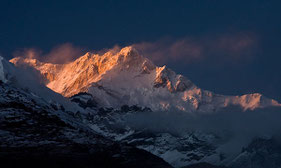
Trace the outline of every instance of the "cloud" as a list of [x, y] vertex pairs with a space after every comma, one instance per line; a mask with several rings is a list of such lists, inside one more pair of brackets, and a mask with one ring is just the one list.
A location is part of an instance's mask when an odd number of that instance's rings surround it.
[[23, 48], [25, 49], [18, 50], [13, 53], [13, 56], [16, 57], [23, 57], [33, 59], [39, 59], [42, 52], [41, 50], [34, 48]]
[[192, 61], [201, 59], [203, 50], [202, 46], [199, 45], [186, 38], [182, 39], [175, 40], [171, 39], [162, 39], [155, 42], [144, 42], [132, 45], [135, 47], [145, 56], [149, 58], [153, 61], [162, 64], [167, 62], [168, 61], [177, 61], [192, 62]]
[[44, 62], [57, 63], [57, 64], [66, 63], [74, 60], [79, 57], [85, 53], [84, 49], [83, 49], [80, 47], [73, 46], [71, 43], [65, 43], [60, 45], [59, 45], [50, 50], [48, 53], [44, 53], [42, 50], [34, 48], [27, 48], [14, 52], [13, 55], [15, 57], [21, 57], [37, 59]]
[[112, 52], [110, 53], [115, 54], [119, 52], [121, 51], [119, 50], [123, 49], [118, 45], [114, 45], [113, 47], [109, 48], [104, 48], [96, 51], [92, 51], [90, 52], [95, 53], [99, 55], [102, 55], [108, 52]]
[[[150, 59], [156, 64], [161, 65], [171, 63], [176, 63], [187, 64], [204, 62], [224, 65], [229, 64], [236, 64], [245, 63], [253, 59], [258, 47], [258, 40], [255, 34], [245, 32], [247, 33], [224, 34], [211, 36], [197, 37], [171, 38], [165, 38], [152, 42], [144, 42], [133, 44], [134, 47], [138, 49], [141, 54]], [[55, 63], [66, 63], [74, 60], [84, 54], [86, 50], [80, 47], [75, 46], [70, 43], [65, 43], [55, 47], [46, 53], [39, 49], [34, 48], [21, 50], [14, 53], [14, 56], [22, 56], [22, 57], [39, 59], [41, 61]], [[101, 55], [107, 52], [111, 52], [115, 53], [120, 51], [121, 48], [118, 44], [113, 47], [100, 50], [93, 52]]]
[[213, 113], [192, 113], [192, 114], [175, 111], [168, 111], [164, 112], [162, 111], [156, 112], [136, 113], [125, 117], [126, 126], [128, 125], [136, 130], [145, 130], [149, 132], [164, 133], [169, 133], [177, 136], [186, 134], [188, 132], [210, 133], [220, 137], [223, 143], [219, 150], [225, 153], [233, 154], [241, 152], [242, 148], [247, 146], [252, 140], [258, 137], [272, 137], [279, 136], [281, 129], [280, 116], [281, 118], [280, 108], [269, 108], [259, 109], [252, 111], [248, 111], [242, 112], [241, 108], [229, 107]]
[[245, 58], [249, 58], [253, 56], [253, 55], [257, 49], [258, 44], [258, 40], [256, 36], [250, 33], [241, 33], [237, 34], [231, 35], [230, 34], [222, 36], [216, 39], [212, 45], [209, 46], [212, 47], [212, 52], [215, 53], [217, 52], [225, 55], [232, 59], [241, 59], [245, 60]]
[[203, 61], [214, 61], [223, 63], [227, 62], [236, 63], [241, 63], [241, 61], [247, 61], [251, 60], [257, 49], [258, 44], [258, 40], [256, 36], [252, 33], [238, 33], [234, 34], [225, 34], [213, 36], [201, 37], [194, 38], [188, 37], [176, 39], [174, 38], [166, 38], [153, 42], [145, 42], [139, 43], [132, 45], [141, 51], [141, 53], [155, 62], [160, 64], [164, 64], [170, 62], [180, 62], [186, 64]]
[[49, 53], [44, 56], [45, 58], [43, 59], [47, 62], [58, 63], [64, 63], [69, 62], [77, 58], [83, 54], [83, 49], [79, 47], [75, 47], [71, 44], [70, 43], [67, 43], [60, 45], [52, 49]]

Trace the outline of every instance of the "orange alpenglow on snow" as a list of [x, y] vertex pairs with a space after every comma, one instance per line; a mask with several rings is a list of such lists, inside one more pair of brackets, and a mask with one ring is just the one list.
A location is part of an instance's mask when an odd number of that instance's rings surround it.
[[32, 67], [39, 71], [46, 80], [46, 86], [58, 93], [66, 97], [70, 97], [81, 92], [86, 92], [92, 94], [95, 99], [102, 105], [108, 107], [118, 107], [124, 104], [145, 106], [155, 110], [169, 110], [173, 109], [177, 110], [190, 112], [194, 111], [205, 112], [215, 111], [224, 107], [231, 105], [239, 106], [245, 110], [253, 110], [257, 108], [262, 108], [268, 106], [281, 106], [278, 102], [272, 99], [267, 98], [257, 93], [238, 96], [229, 96], [219, 95], [212, 92], [200, 89], [188, 79], [181, 75], [177, 74], [173, 71], [165, 66], [161, 67], [154, 65], [151, 61], [139, 54], [137, 50], [131, 46], [123, 48], [118, 52], [111, 50], [102, 55], [91, 53], [87, 53], [74, 61], [66, 64], [54, 64], [41, 62], [35, 59], [18, 57], [9, 61], [18, 66], [27, 65]]

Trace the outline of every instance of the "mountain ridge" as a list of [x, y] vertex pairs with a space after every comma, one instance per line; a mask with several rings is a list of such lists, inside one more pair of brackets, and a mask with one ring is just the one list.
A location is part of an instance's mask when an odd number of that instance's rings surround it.
[[[189, 86], [184, 85], [182, 90], [176, 90], [177, 83], [183, 81], [186, 85], [188, 80], [182, 76], [177, 74], [165, 66], [161, 67], [152, 67], [143, 73], [143, 63], [136, 62], [138, 66], [127, 66], [124, 62], [130, 62], [130, 57], [122, 56], [122, 58], [114, 60], [117, 64], [121, 59], [121, 64], [114, 65], [111, 69], [100, 75], [98, 82], [90, 83], [89, 87], [85, 93], [81, 92], [69, 98], [73, 103], [83, 108], [77, 109], [71, 108], [71, 112], [69, 110], [55, 101], [51, 102], [38, 98], [40, 95], [48, 99], [44, 93], [40, 94], [36, 92], [35, 87], [29, 86], [29, 90], [24, 91], [25, 86], [17, 85], [24, 88], [19, 91], [37, 100], [43, 101], [61, 120], [71, 124], [76, 129], [90, 130], [89, 131], [118, 143], [124, 143], [146, 151], [161, 158], [173, 166], [180, 167], [205, 162], [216, 165], [236, 165], [242, 163], [250, 166], [249, 160], [256, 156], [251, 150], [244, 152], [242, 148], [248, 144], [237, 145], [237, 152], [229, 153], [227, 152], [233, 148], [231, 140], [235, 133], [234, 122], [243, 127], [239, 132], [247, 131], [251, 126], [247, 119], [254, 119], [258, 117], [255, 122], [259, 121], [259, 125], [265, 126], [271, 123], [276, 126], [279, 117], [274, 117], [275, 115], [267, 110], [263, 113], [271, 116], [269, 121], [265, 116], [258, 113], [244, 112], [242, 114], [240, 109], [235, 110], [227, 107], [237, 104], [243, 106], [248, 111], [254, 109], [270, 106], [273, 101], [257, 93], [240, 96], [225, 96], [216, 94], [201, 89], [191, 82]], [[157, 99], [157, 95], [166, 98], [166, 102], [171, 102], [171, 106], [176, 105], [184, 105], [189, 108], [187, 112], [211, 112], [226, 107], [223, 111], [209, 115], [201, 114], [195, 117], [186, 113], [173, 113], [175, 109], [170, 108], [171, 113], [167, 113], [153, 109], [121, 104], [130, 102], [133, 98], [137, 101], [152, 95], [144, 104], [148, 102], [152, 105], [159, 105], [163, 99]], [[13, 87], [15, 81], [22, 82], [20, 76], [25, 76], [11, 73], [4, 67], [5, 73], [9, 74], [6, 79], [10, 79], [2, 86], [9, 87]], [[16, 102], [20, 102], [21, 98], [17, 100], [19, 96], [14, 96], [13, 92], [4, 89], [9, 96], [1, 95], [3, 97], [0, 102], [5, 101], [10, 97]], [[24, 115], [19, 109], [15, 109], [16, 113], [9, 113], [7, 118], [3, 112], [4, 123], [11, 118], [17, 119], [17, 114]], [[86, 69], [91, 66], [88, 60], [92, 58], [90, 55], [84, 57], [79, 61]], [[101, 104], [104, 100], [111, 104], [114, 103], [121, 105], [121, 108], [109, 108]], [[59, 67], [55, 65], [37, 62], [40, 66]], [[11, 63], [4, 61], [4, 66], [12, 66], [11, 70], [15, 68]], [[269, 161], [278, 161], [279, 156], [275, 160], [270, 154]], [[33, 104], [29, 102], [25, 102], [23, 108]], [[80, 72], [85, 73], [80, 69], [70, 69], [75, 72], [80, 70]], [[247, 129], [244, 130], [243, 119], [246, 123]], [[126, 97], [126, 93], [130, 93], [133, 97]], [[76, 63], [70, 63], [62, 66], [68, 66]], [[88, 141], [81, 135], [81, 140]], [[264, 150], [268, 150], [270, 147], [266, 146]], [[249, 157], [243, 157], [245, 152]], [[14, 142], [22, 145], [21, 141]], [[186, 101], [178, 101], [183, 99], [186, 98]], [[194, 98], [193, 102], [188, 98]], [[207, 127], [206, 130], [200, 126]], [[242, 149], [241, 156], [239, 149]], [[137, 91], [142, 94], [137, 95]], [[54, 96], [50, 98], [56, 100]], [[75, 134], [72, 134], [75, 140]], [[269, 122], [263, 123], [264, 120]], [[14, 104], [10, 105], [14, 108]], [[97, 108], [99, 104], [101, 108]], [[226, 126], [223, 122], [227, 122]], [[212, 132], [208, 132], [209, 128]], [[45, 137], [41, 137], [43, 141]]]
[[59, 64], [43, 63], [35, 59], [23, 58], [15, 58], [9, 61], [18, 66], [26, 65], [34, 68], [40, 72], [46, 80], [46, 86], [66, 97], [70, 97], [81, 92], [86, 92], [92, 94], [95, 98], [102, 106], [111, 107], [119, 107], [124, 104], [146, 106], [154, 110], [176, 110], [192, 112], [193, 111], [207, 112], [214, 111], [232, 105], [239, 106], [244, 110], [260, 108], [268, 106], [281, 106], [276, 100], [269, 99], [258, 93], [248, 94], [240, 96], [227, 96], [216, 94], [212, 92], [201, 89], [191, 82], [188, 78], [176, 73], [165, 66], [159, 67], [155, 65], [148, 59], [143, 56], [132, 46], [127, 46], [116, 52], [108, 51], [102, 55], [94, 54], [89, 52], [72, 62], [65, 64]]

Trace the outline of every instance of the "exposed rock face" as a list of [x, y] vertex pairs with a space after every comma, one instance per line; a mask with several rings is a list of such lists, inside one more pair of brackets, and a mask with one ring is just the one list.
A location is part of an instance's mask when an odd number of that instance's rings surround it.
[[195, 86], [192, 82], [181, 75], [177, 75], [176, 73], [169, 69], [165, 66], [161, 67], [159, 67], [156, 71], [156, 77], [154, 83], [154, 87], [158, 88], [159, 87], [167, 87], [168, 89], [171, 93], [176, 92], [183, 92], [193, 86], [195, 87]]
[[76, 103], [81, 107], [85, 109], [86, 108], [96, 108], [98, 106], [97, 102], [96, 102], [91, 94], [81, 92], [81, 93], [78, 94], [71, 97], [70, 98], [71, 101]]

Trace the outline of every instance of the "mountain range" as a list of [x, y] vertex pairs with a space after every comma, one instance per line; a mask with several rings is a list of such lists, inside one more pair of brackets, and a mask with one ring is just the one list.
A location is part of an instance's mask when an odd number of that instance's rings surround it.
[[[44, 166], [61, 167], [198, 167], [229, 167], [233, 168], [246, 167], [280, 167], [281, 151], [278, 133], [280, 126], [279, 121], [281, 104], [274, 100], [257, 93], [234, 96], [217, 94], [200, 88], [182, 75], [176, 73], [165, 66], [157, 66], [131, 46], [117, 50], [110, 50], [103, 54], [87, 53], [72, 62], [61, 64], [45, 63], [36, 59], [19, 57], [14, 58], [8, 62], [0, 56], [0, 117], [1, 161], [7, 165], [19, 166], [24, 164], [36, 167], [43, 162]], [[32, 162], [28, 162], [26, 158], [32, 158]]]
[[41, 62], [35, 59], [31, 59], [18, 57], [9, 61], [18, 66], [23, 65], [29, 66], [39, 71], [45, 80], [46, 86], [56, 92], [66, 97], [70, 97], [82, 92], [86, 92], [92, 95], [99, 104], [104, 107], [120, 107], [123, 105], [137, 105], [150, 108], [155, 111], [168, 110], [177, 110], [189, 112], [211, 112], [232, 105], [241, 107], [243, 110], [261, 108], [269, 106], [281, 106], [278, 102], [272, 99], [267, 98], [259, 93], [248, 94], [239, 96], [228, 96], [216, 94], [210, 91], [204, 90], [198, 87], [187, 78], [173, 71], [165, 66], [159, 67], [153, 64], [151, 61], [139, 54], [137, 50], [131, 46], [123, 48], [117, 52], [109, 51], [102, 55], [88, 53], [74, 61], [66, 64], [54, 64]]

